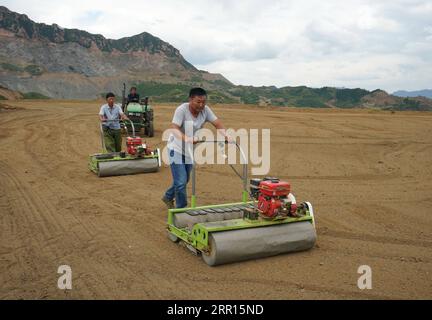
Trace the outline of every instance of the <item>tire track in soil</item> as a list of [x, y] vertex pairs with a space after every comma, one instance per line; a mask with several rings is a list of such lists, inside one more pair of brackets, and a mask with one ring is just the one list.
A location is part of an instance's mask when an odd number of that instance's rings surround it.
[[[210, 269], [198, 258], [166, 239], [165, 222], [166, 212], [159, 199], [170, 178], [167, 166], [154, 176], [146, 175], [100, 179], [89, 173], [86, 164], [88, 154], [99, 151], [100, 140], [96, 129], [97, 117], [89, 111], [92, 105], [97, 113], [97, 103], [62, 102], [60, 107], [35, 103], [20, 114], [5, 113], [0, 122], [5, 129], [14, 133], [1, 138], [0, 174], [0, 210], [14, 214], [1, 216], [2, 228], [0, 258], [5, 269], [8, 292], [1, 292], [0, 297], [55, 298], [193, 298], [198, 299], [231, 297], [258, 298], [283, 296], [292, 298], [331, 297], [378, 299], [430, 296], [430, 286], [421, 282], [430, 259], [416, 262], [421, 274], [400, 274], [400, 280], [403, 284], [413, 277], [416, 288], [408, 286], [399, 288], [390, 283], [379, 283], [381, 289], [372, 293], [359, 294], [352, 282], [353, 275], [328, 268], [319, 268], [319, 262], [324, 259], [331, 265], [341, 263], [353, 264], [362, 259], [371, 259], [379, 267], [388, 266], [392, 271], [409, 267], [396, 260], [397, 255], [412, 250], [412, 255], [405, 257], [411, 262], [410, 257], [423, 256], [431, 246], [431, 241], [413, 239], [414, 225], [409, 232], [400, 231], [400, 236], [371, 234], [359, 215], [350, 221], [339, 221], [342, 208], [333, 212], [331, 203], [321, 199], [323, 189], [336, 190], [341, 199], [347, 199], [354, 190], [360, 190], [369, 182], [390, 182], [387, 187], [397, 191], [395, 187], [402, 175], [412, 175], [422, 187], [415, 193], [405, 194], [405, 204], [418, 201], [420, 206], [428, 198], [425, 183], [430, 180], [430, 172], [424, 170], [424, 175], [414, 174], [405, 153], [419, 152], [425, 160], [430, 152], [431, 139], [424, 135], [419, 142], [415, 126], [402, 130], [398, 124], [406, 117], [422, 125], [431, 116], [402, 115], [395, 120], [386, 116], [388, 131], [370, 130], [366, 133], [364, 127], [378, 127], [382, 118], [369, 122], [370, 115], [344, 112], [322, 113], [314, 111], [277, 111], [277, 118], [282, 120], [275, 127], [275, 152], [282, 156], [286, 149], [286, 128], [282, 127], [283, 121], [294, 121], [297, 135], [300, 131], [303, 137], [296, 137], [296, 144], [306, 144], [317, 138], [312, 155], [308, 155], [325, 170], [333, 165], [322, 160], [320, 150], [326, 150], [326, 140], [321, 136], [341, 137], [338, 141], [350, 144], [352, 152], [359, 155], [358, 165], [365, 170], [379, 157], [397, 163], [404, 171], [354, 175], [338, 175], [336, 170], [328, 171], [336, 175], [307, 175], [287, 176], [290, 180], [307, 180], [312, 187], [306, 195], [323, 214], [318, 216], [318, 245], [309, 253], [287, 255]], [[48, 284], [55, 278], [42, 270], [60, 259], [70, 261], [77, 268], [74, 291], [66, 297]], [[227, 181], [224, 192], [235, 194], [237, 187], [229, 169], [217, 169], [202, 173], [199, 184], [208, 186], [201, 201], [210, 201], [206, 196], [219, 202], [226, 200], [226, 196], [211, 183], [217, 179], [222, 183]], [[162, 106], [157, 113], [160, 128], [168, 126], [174, 108]], [[377, 154], [361, 153], [363, 148], [369, 148], [364, 137], [388, 144]], [[227, 123], [243, 123], [246, 107], [236, 107], [229, 110], [230, 118]], [[402, 226], [407, 221], [402, 210], [392, 209], [392, 223]], [[269, 122], [276, 113], [253, 109], [253, 116], [259, 115], [263, 123]], [[357, 197], [350, 199], [350, 206], [362, 207], [364, 198]], [[385, 188], [375, 190], [374, 200], [386, 196]], [[285, 279], [287, 265], [292, 270], [300, 270], [291, 278]], [[302, 163], [292, 163], [292, 173], [302, 168]], [[322, 120], [311, 123], [310, 117], [316, 113]], [[198, 292], [178, 288], [206, 287]], [[379, 219], [372, 221], [377, 229], [383, 227]], [[362, 181], [361, 189], [350, 188], [350, 181], [353, 186]], [[25, 288], [19, 287], [27, 281], [35, 283]], [[405, 133], [409, 133], [404, 143], [398, 143]], [[131, 185], [135, 187], [129, 192], [120, 192]], [[36, 236], [32, 239], [23, 237], [25, 233]], [[217, 112], [224, 116], [223, 107], [218, 107]], [[425, 213], [418, 212], [419, 217], [426, 219]], [[248, 123], [254, 128], [254, 120], [250, 118]], [[283, 159], [278, 159], [277, 164], [284, 166]], [[364, 244], [372, 250], [359, 249]], [[342, 122], [353, 122], [342, 128]], [[11, 155], [10, 150], [16, 151], [16, 158]], [[382, 252], [386, 248], [392, 251], [387, 254]], [[122, 196], [115, 196], [116, 189]]]
[[[31, 149], [37, 149], [37, 143], [41, 138], [44, 134], [45, 136], [48, 131], [52, 132], [52, 130], [48, 130], [44, 129], [41, 134], [36, 135], [34, 131], [30, 130], [25, 140], [26, 141], [27, 151], [30, 155], [31, 159], [36, 160], [43, 168], [48, 169], [48, 167], [44, 161], [39, 161], [38, 154]], [[53, 184], [51, 179], [47, 185], [49, 190], [54, 194], [59, 192], [59, 184]], [[36, 203], [33, 198], [26, 201], [32, 207], [27, 211], [34, 212], [38, 212], [37, 208], [34, 207], [34, 203]], [[89, 229], [90, 228], [81, 222], [82, 229], [86, 231], [88, 235], [92, 235]], [[43, 226], [50, 226], [49, 220], [45, 219]], [[21, 189], [21, 187], [17, 184], [10, 189]], [[29, 198], [25, 194], [32, 194], [31, 192], [23, 194], [25, 199]], [[128, 234], [128, 230], [123, 230], [124, 235]], [[67, 192], [62, 192], [65, 194], [70, 194], [70, 190]], [[94, 229], [96, 225], [90, 225], [91, 228]], [[9, 169], [1, 168], [5, 171], [10, 171]], [[54, 225], [58, 225], [58, 219]], [[36, 131], [40, 133], [42, 131], [38, 130]], [[44, 234], [50, 234], [49, 231]], [[93, 254], [96, 252], [92, 251], [91, 254]], [[50, 210], [45, 210], [48, 212]]]

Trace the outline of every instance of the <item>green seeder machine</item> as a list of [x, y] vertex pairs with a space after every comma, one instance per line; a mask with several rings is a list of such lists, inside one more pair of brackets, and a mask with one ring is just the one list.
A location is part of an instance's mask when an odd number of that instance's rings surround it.
[[290, 184], [275, 178], [251, 179], [248, 191], [248, 170], [245, 156], [239, 145], [235, 144], [244, 160], [242, 175], [231, 165], [232, 170], [243, 180], [242, 202], [204, 206], [196, 206], [196, 192], [195, 163], [192, 170], [192, 187], [191, 208], [169, 209], [167, 226], [169, 239], [175, 242], [183, 242], [193, 253], [201, 255], [203, 259], [208, 265], [212, 266], [240, 261], [261, 258], [291, 252], [301, 251], [311, 249], [316, 241], [316, 234], [313, 207], [308, 201], [298, 204], [290, 189]]
[[100, 130], [102, 146], [102, 153], [90, 155], [88, 165], [90, 170], [97, 174], [100, 177], [124, 175], [143, 173], [157, 172], [161, 166], [161, 156], [160, 149], [150, 150], [140, 137], [135, 136], [135, 130], [133, 122], [129, 120], [129, 124], [132, 129], [132, 136], [128, 135], [127, 127], [124, 122], [121, 122], [127, 134], [126, 141], [127, 152], [114, 152], [108, 153], [105, 146], [102, 124], [100, 124]]

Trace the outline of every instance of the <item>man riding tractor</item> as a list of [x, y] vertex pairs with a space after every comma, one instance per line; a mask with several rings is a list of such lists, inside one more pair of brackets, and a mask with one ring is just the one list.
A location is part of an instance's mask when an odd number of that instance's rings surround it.
[[[124, 112], [133, 123], [136, 133], [140, 133], [143, 129], [145, 135], [149, 137], [154, 137], [153, 112], [152, 107], [148, 103], [148, 96], [140, 100], [140, 97], [135, 86], [130, 89], [130, 93], [126, 99], [125, 94], [125, 85], [124, 83], [123, 94], [123, 103], [122, 107]], [[130, 130], [129, 126], [127, 130]]]

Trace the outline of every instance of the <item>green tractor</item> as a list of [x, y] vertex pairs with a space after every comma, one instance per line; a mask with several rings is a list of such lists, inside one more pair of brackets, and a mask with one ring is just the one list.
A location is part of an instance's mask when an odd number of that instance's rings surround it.
[[[154, 124], [153, 109], [148, 102], [149, 98], [145, 97], [138, 102], [128, 102], [125, 93], [126, 86], [127, 85], [123, 84], [122, 99], [122, 109], [127, 116], [133, 124], [138, 135], [143, 135], [150, 137], [154, 137]], [[127, 124], [129, 132], [131, 130], [130, 125], [131, 124]]]

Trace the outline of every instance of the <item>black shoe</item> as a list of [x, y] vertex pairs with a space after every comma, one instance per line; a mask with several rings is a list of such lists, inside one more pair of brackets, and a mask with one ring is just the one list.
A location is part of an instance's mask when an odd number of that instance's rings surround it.
[[175, 208], [174, 201], [175, 200], [168, 200], [167, 198], [163, 197], [161, 200], [165, 203], [168, 209], [173, 209]]

